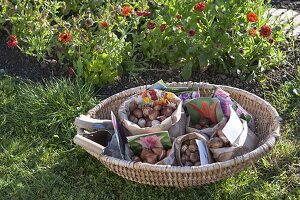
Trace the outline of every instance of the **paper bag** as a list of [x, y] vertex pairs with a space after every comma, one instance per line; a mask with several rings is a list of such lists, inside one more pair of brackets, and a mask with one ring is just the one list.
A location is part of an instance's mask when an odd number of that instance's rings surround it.
[[[188, 134], [178, 137], [174, 142], [173, 147], [175, 151], [175, 155], [177, 162], [178, 165], [183, 166], [184, 166], [181, 159], [181, 148], [183, 144], [186, 140], [190, 140], [194, 139], [203, 140], [207, 141], [208, 139], [209, 138], [205, 135], [204, 135], [197, 133], [188, 133]], [[210, 152], [208, 152], [210, 151], [206, 152], [208, 156], [208, 162], [211, 163], [213, 162]], [[200, 159], [199, 160], [200, 162]]]
[[187, 119], [186, 115], [184, 111], [182, 111], [181, 114], [180, 120], [172, 126], [171, 127], [168, 132], [169, 132], [169, 135], [172, 142], [178, 137], [185, 134], [186, 132], [186, 123]]
[[[199, 97], [201, 98], [197, 98], [190, 100], [188, 100], [185, 104], [189, 116], [187, 120], [187, 126], [186, 131], [189, 132], [193, 132], [204, 133], [208, 135], [210, 137], [220, 125], [220, 123], [222, 124], [226, 123], [226, 119], [223, 114], [221, 107], [220, 102], [217, 98], [205, 97]], [[198, 123], [202, 118], [204, 118], [210, 120], [214, 125], [213, 127], [205, 128], [200, 130], [194, 127], [194, 125]]]
[[[123, 125], [132, 135], [136, 135], [156, 132], [163, 131], [167, 131], [175, 124], [179, 121], [181, 117], [182, 107], [182, 103], [180, 99], [176, 95], [172, 93], [159, 90], [152, 89], [145, 91], [141, 94], [133, 96], [121, 104], [118, 111], [119, 117]], [[159, 105], [173, 107], [171, 108], [175, 109], [171, 116], [162, 121], [159, 125], [152, 127], [148, 127], [142, 128], [128, 119], [128, 114], [133, 110], [135, 106], [139, 108], [143, 108], [147, 106], [153, 107], [155, 105]]]
[[255, 149], [257, 145], [258, 139], [256, 135], [248, 128], [247, 121], [243, 120], [242, 119], [243, 127], [243, 131], [231, 147], [215, 148], [209, 148], [212, 153], [213, 157], [215, 160], [220, 162], [235, 158], [236, 157], [247, 153]]
[[227, 120], [225, 117], [218, 123], [214, 126], [209, 128], [199, 129], [194, 128], [192, 124], [191, 126], [191, 121], [190, 116], [188, 117], [187, 118], [186, 131], [187, 133], [194, 132], [207, 135], [209, 137], [210, 137], [215, 134], [217, 130], [218, 130], [226, 124]]
[[230, 94], [226, 92], [220, 88], [216, 88], [216, 89], [213, 96], [219, 99], [220, 101], [222, 110], [225, 116], [225, 117], [229, 118], [230, 114], [230, 107], [232, 107], [234, 111], [238, 114], [239, 117], [247, 121], [249, 128], [253, 131], [255, 130], [254, 117], [248, 112], [239, 104], [234, 100], [235, 99], [230, 98]]

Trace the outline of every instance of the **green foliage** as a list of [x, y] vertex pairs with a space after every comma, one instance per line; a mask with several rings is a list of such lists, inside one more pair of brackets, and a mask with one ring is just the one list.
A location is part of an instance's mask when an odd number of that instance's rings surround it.
[[[94, 1], [89, 3], [86, 1], [82, 2], [70, 1], [23, 1], [18, 0], [14, 1], [4, 1], [2, 5], [2, 11], [0, 14], [1, 22], [12, 25], [11, 34], [17, 35], [22, 50], [31, 55], [37, 56], [39, 60], [51, 61], [54, 57], [58, 62], [66, 66], [73, 66], [76, 70], [77, 75], [94, 84], [105, 84], [113, 82], [115, 77], [118, 75], [117, 70], [122, 62], [127, 50], [126, 48], [127, 44], [124, 33], [118, 31], [119, 27], [115, 27], [115, 23], [124, 23], [125, 18], [117, 15], [111, 15], [110, 12], [115, 7], [110, 4], [99, 4]], [[64, 43], [59, 41], [59, 34], [65, 32], [70, 32], [72, 39], [68, 42]], [[100, 23], [104, 21], [108, 23], [108, 28], [101, 27]]]
[[[68, 1], [55, 0], [47, 1], [24, 1], [18, 0], [12, 1], [2, 0], [2, 8], [0, 12], [0, 26], [12, 34], [16, 34], [20, 45], [23, 51], [29, 54], [48, 61], [55, 59], [60, 63], [67, 67], [71, 66], [75, 68], [77, 75], [94, 84], [103, 84], [113, 82], [114, 78], [125, 70], [130, 71], [148, 68], [155, 65], [182, 69], [183, 78], [188, 79], [195, 70], [205, 70], [209, 68], [217, 72], [238, 73], [244, 78], [248, 76], [252, 78], [282, 61], [284, 56], [277, 45], [284, 41], [283, 32], [283, 27], [275, 22], [271, 24], [267, 12], [268, 6], [264, 0], [250, 1], [235, 0], [219, 1], [212, 0], [202, 1], [206, 4], [204, 11], [195, 11], [194, 6], [200, 1], [196, 0], [181, 1], [171, 0], [133, 1], [129, 3], [122, 1], [80, 1], [76, 0]], [[265, 38], [261, 37], [258, 30], [265, 24], [271, 25], [272, 34]], [[258, 14], [258, 22], [248, 22], [247, 15], [250, 11]], [[59, 41], [60, 33], [70, 32], [70, 41], [63, 42]], [[126, 17], [122, 11], [124, 5], [131, 7], [131, 11]], [[249, 36], [249, 30], [255, 28], [255, 36]], [[146, 16], [139, 16], [138, 11], [147, 11]], [[150, 22], [153, 27], [148, 28]], [[107, 27], [103, 23], [107, 23]]]
[[[158, 26], [153, 30], [149, 30], [145, 27], [141, 32], [135, 35], [136, 44], [140, 44], [140, 49], [144, 56], [152, 60], [181, 67], [183, 69], [182, 74], [184, 78], [188, 79], [192, 73], [192, 69], [204, 69], [211, 68], [218, 72], [237, 73], [245, 76], [251, 74], [260, 73], [269, 67], [283, 60], [283, 54], [276, 45], [270, 44], [269, 39], [273, 39], [277, 43], [284, 41], [284, 39], [280, 25], [274, 23], [270, 24], [272, 29], [272, 35], [266, 38], [262, 38], [259, 33], [259, 29], [264, 25], [268, 23], [269, 17], [266, 12], [268, 8], [267, 4], [264, 4], [264, 0], [254, 1], [215, 1], [213, 0], [205, 1], [206, 7], [204, 11], [195, 11], [193, 6], [200, 1], [193, 0], [185, 1], [180, 1], [170, 0], [169, 2], [161, 1], [161, 5], [155, 9], [153, 18], [148, 18], [145, 23], [152, 22]], [[258, 22], [249, 22], [246, 15], [250, 12], [255, 12], [258, 16]], [[256, 37], [250, 36], [248, 32], [252, 28], [256, 28]], [[165, 31], [160, 30], [162, 24], [168, 25]], [[195, 31], [195, 35], [190, 36], [189, 31]]]

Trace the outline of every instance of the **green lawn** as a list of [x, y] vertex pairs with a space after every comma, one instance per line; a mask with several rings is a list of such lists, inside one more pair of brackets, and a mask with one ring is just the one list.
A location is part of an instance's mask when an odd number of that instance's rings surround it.
[[99, 100], [94, 97], [92, 88], [79, 82], [71, 82], [67, 80], [56, 80], [41, 84], [20, 82], [7, 77], [0, 80], [0, 199], [284, 199], [300, 199], [300, 122], [298, 116], [300, 112], [300, 98], [292, 90], [298, 87], [300, 92], [300, 71], [293, 81], [286, 83], [279, 88], [275, 88], [273, 92], [266, 92], [266, 99], [272, 103], [284, 119], [281, 138], [272, 152], [257, 162], [256, 167], [252, 167], [233, 177], [216, 183], [195, 188], [179, 189], [147, 186], [125, 180], [112, 173], [86, 152], [71, 142], [75, 132], [73, 122], [75, 117], [93, 107]]

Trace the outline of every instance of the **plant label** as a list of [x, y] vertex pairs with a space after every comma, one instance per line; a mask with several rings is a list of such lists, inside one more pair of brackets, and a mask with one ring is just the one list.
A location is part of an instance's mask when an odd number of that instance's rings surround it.
[[204, 165], [209, 164], [208, 151], [207, 146], [204, 140], [200, 140], [196, 139], [196, 141], [198, 148], [200, 157], [200, 161], [201, 165]]
[[230, 117], [224, 128], [223, 127], [222, 131], [227, 138], [230, 142], [233, 145], [240, 135], [242, 133], [243, 129], [243, 125], [241, 122], [241, 121], [235, 111], [230, 106]]

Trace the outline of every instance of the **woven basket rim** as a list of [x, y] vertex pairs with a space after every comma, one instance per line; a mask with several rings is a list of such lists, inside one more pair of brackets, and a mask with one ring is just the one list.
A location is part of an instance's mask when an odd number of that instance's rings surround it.
[[[102, 151], [99, 155], [103, 163], [109, 163], [115, 165], [122, 166], [128, 168], [133, 168], [143, 170], [157, 171], [174, 172], [178, 172], [187, 173], [215, 171], [215, 170], [229, 167], [233, 165], [237, 165], [243, 162], [255, 160], [264, 155], [272, 149], [280, 135], [280, 117], [277, 111], [271, 104], [260, 97], [254, 94], [244, 90], [237, 88], [229, 86], [212, 84], [203, 82], [195, 83], [197, 82], [179, 82], [165, 83], [169, 86], [184, 85], [197, 85], [205, 88], [210, 89], [215, 86], [220, 87], [226, 90], [234, 90], [244, 95], [248, 98], [252, 99], [266, 105], [269, 111], [274, 117], [275, 128], [270, 136], [266, 140], [264, 143], [258, 146], [252, 151], [242, 155], [226, 161], [221, 162], [217, 162], [201, 166], [184, 167], [180, 166], [160, 165], [151, 164], [131, 161], [124, 160], [104, 155]], [[135, 91], [143, 90], [149, 87], [151, 85], [145, 85], [127, 89], [105, 99], [98, 104], [88, 112], [88, 115], [92, 117], [104, 106], [111, 101], [118, 99], [119, 97], [123, 98], [125, 94], [130, 94]]]

